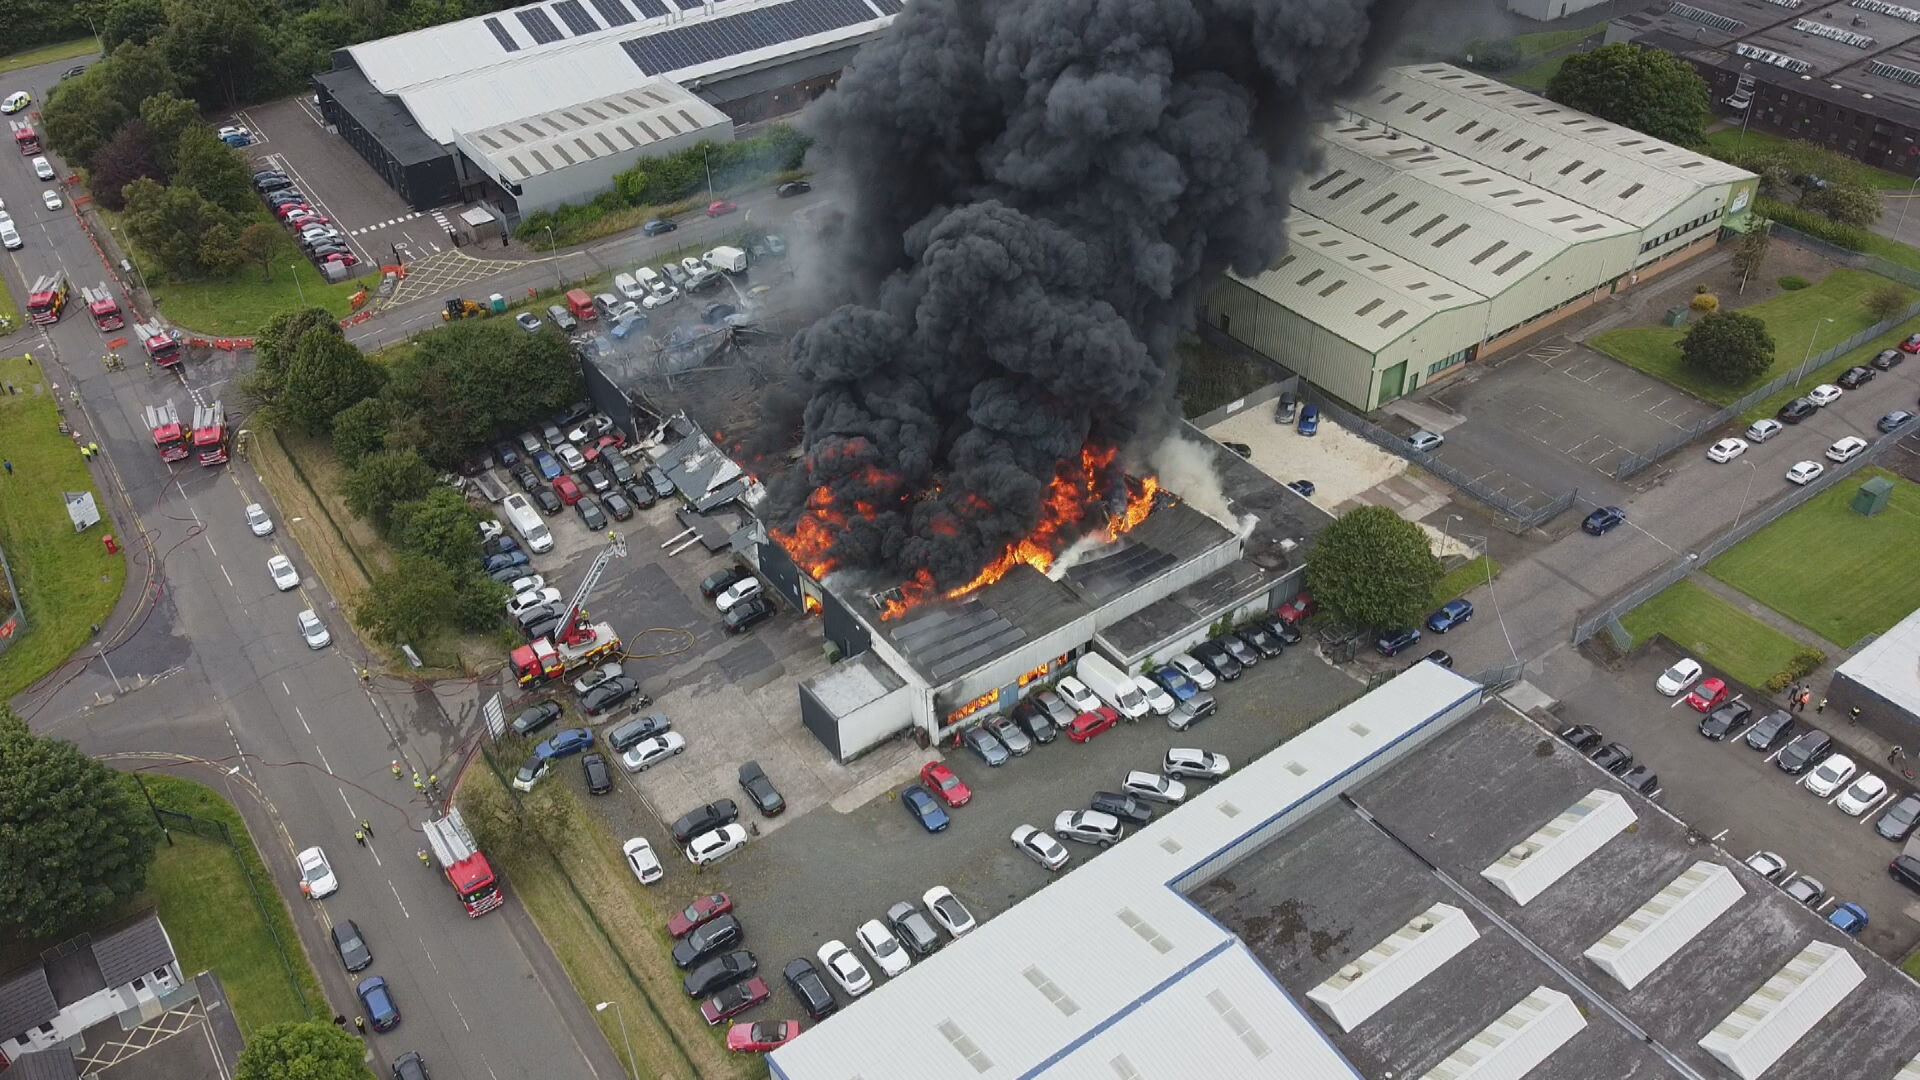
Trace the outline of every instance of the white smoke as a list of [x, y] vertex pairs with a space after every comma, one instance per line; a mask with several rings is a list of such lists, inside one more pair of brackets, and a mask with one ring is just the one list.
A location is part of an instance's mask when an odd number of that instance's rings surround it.
[[1169, 433], [1149, 455], [1148, 460], [1163, 487], [1243, 538], [1250, 534], [1258, 519], [1252, 514], [1236, 514], [1222, 487], [1220, 476], [1213, 466], [1214, 455], [1204, 444], [1184, 436], [1177, 430]]

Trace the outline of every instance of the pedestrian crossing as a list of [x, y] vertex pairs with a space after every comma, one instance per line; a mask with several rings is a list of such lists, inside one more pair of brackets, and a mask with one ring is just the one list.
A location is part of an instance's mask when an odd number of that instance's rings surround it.
[[[350, 236], [358, 236], [366, 233], [411, 221], [422, 216], [421, 212], [416, 211], [408, 214], [366, 226], [348, 231]], [[445, 221], [437, 210], [434, 214], [435, 218]]]

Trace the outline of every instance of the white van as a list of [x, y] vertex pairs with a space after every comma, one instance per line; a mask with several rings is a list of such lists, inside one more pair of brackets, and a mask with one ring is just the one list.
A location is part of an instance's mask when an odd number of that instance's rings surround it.
[[1103, 702], [1117, 711], [1128, 720], [1136, 720], [1148, 714], [1150, 706], [1145, 697], [1129, 677], [1109, 661], [1095, 653], [1087, 653], [1077, 661], [1075, 675]]
[[554, 543], [553, 537], [536, 509], [525, 494], [515, 493], [508, 496], [502, 503], [505, 515], [515, 531], [533, 553], [542, 553], [552, 550]]
[[17, 229], [10, 218], [0, 218], [0, 243], [6, 250], [17, 250], [23, 246], [23, 242]]

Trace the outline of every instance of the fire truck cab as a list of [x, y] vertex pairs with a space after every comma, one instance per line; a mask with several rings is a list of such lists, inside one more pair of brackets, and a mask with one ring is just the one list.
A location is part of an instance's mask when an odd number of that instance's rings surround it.
[[192, 443], [198, 454], [199, 465], [212, 466], [226, 463], [228, 459], [228, 443], [223, 406], [218, 400], [209, 405], [199, 405], [195, 407], [192, 432]]
[[182, 360], [182, 353], [177, 333], [168, 331], [155, 322], [144, 322], [135, 325], [134, 332], [151, 362], [157, 366], [164, 368], [171, 368]]
[[160, 405], [144, 407], [145, 417], [155, 445], [163, 461], [170, 463], [184, 459], [188, 454], [188, 434], [181, 423], [173, 402], [169, 400]]
[[68, 298], [69, 286], [65, 277], [57, 274], [45, 274], [36, 279], [29, 290], [27, 308], [30, 321], [39, 325], [50, 325], [58, 322]]
[[13, 138], [20, 153], [24, 156], [30, 156], [42, 153], [42, 146], [36, 131], [28, 121], [16, 120], [9, 122]]
[[97, 328], [104, 332], [119, 329], [124, 326], [124, 320], [117, 304], [106, 284], [103, 282], [96, 287], [82, 287], [82, 297]]

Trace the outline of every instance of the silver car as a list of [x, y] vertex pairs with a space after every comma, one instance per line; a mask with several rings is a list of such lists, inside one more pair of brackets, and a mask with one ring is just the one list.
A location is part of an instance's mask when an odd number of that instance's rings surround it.
[[325, 625], [315, 611], [308, 609], [300, 612], [298, 618], [301, 634], [310, 648], [319, 649], [328, 646], [331, 640], [330, 635]]
[[604, 682], [623, 675], [625, 671], [619, 662], [611, 662], [589, 671], [575, 680], [572, 685], [576, 693], [582, 695]]
[[1030, 737], [1009, 714], [999, 714], [988, 719], [985, 724], [1001, 741], [1014, 756], [1026, 755], [1033, 747], [1033, 741]]

